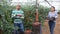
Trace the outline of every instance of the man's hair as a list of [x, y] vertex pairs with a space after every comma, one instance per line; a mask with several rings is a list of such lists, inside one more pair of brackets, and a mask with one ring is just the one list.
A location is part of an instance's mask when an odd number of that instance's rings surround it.
[[15, 5], [21, 7], [21, 5], [17, 4], [19, 5]]

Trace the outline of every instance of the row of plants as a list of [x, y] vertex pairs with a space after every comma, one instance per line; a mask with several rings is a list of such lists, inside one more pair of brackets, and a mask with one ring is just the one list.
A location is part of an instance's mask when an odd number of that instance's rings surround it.
[[[26, 31], [27, 28], [32, 29], [32, 24], [35, 20], [36, 8], [36, 6], [34, 5], [23, 5], [25, 6], [21, 6], [21, 8], [24, 12], [25, 17], [24, 20], [24, 28]], [[2, 14], [6, 15], [5, 16], [5, 19], [7, 22], [5, 25], [5, 28], [1, 27], [0, 28], [2, 28], [6, 31], [3, 33], [7, 34], [9, 30], [9, 34], [10, 33], [11, 34], [11, 33], [14, 29], [14, 25], [13, 21], [11, 17], [12, 10], [16, 8], [13, 6], [1, 6], [0, 4], [0, 11], [1, 9], [0, 13], [3, 12]], [[49, 11], [49, 8], [48, 7], [40, 6], [38, 7], [39, 15], [39, 20], [42, 24], [43, 25], [44, 24], [44, 20], [45, 20], [47, 15]], [[0, 24], [2, 22], [3, 24], [1, 24], [0, 25], [0, 26], [3, 25], [4, 23], [3, 22], [3, 21], [0, 20]], [[7, 25], [8, 25], [8, 26], [7, 27]]]

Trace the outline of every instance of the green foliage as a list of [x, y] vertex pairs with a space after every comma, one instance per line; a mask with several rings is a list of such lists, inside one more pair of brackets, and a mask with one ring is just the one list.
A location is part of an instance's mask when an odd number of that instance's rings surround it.
[[12, 19], [10, 18], [10, 14], [13, 8], [11, 8], [8, 6], [1, 6], [0, 4], [0, 15], [3, 15], [4, 13], [5, 17], [3, 19], [4, 20], [6, 21], [4, 22], [3, 20], [2, 22], [2, 18], [0, 18], [0, 30], [1, 28], [4, 32], [4, 34], [6, 34], [10, 33], [11, 34], [12, 31], [14, 27], [12, 23]]
[[[23, 10], [25, 15], [24, 24], [24, 28], [27, 29], [27, 28], [32, 29], [32, 24], [35, 20], [35, 17], [36, 9], [35, 5], [32, 6], [28, 5], [30, 6], [26, 5], [24, 6], [22, 6], [22, 10]], [[11, 34], [12, 30], [13, 32], [14, 26], [14, 25], [12, 21], [13, 21], [10, 16], [12, 11], [14, 8], [15, 7], [9, 6], [0, 6], [0, 10], [2, 10], [0, 12], [4, 12], [5, 18], [5, 20], [8, 22], [4, 24], [6, 25], [5, 26], [4, 29], [5, 27], [5, 32], [3, 33], [7, 34], [9, 32]], [[49, 8], [48, 7], [40, 6], [39, 6], [38, 10], [39, 8], [38, 12], [39, 10], [39, 21], [43, 24], [47, 14], [48, 14]], [[1, 21], [0, 19], [0, 23], [4, 23]], [[4, 25], [2, 24], [0, 24], [0, 25]], [[0, 27], [0, 28], [4, 28], [2, 27]], [[7, 27], [7, 25], [8, 25], [8, 26]], [[7, 30], [7, 31], [6, 32], [6, 30]]]
[[[36, 7], [34, 6], [30, 6], [26, 5], [28, 6], [22, 6], [22, 9], [25, 13], [25, 21], [24, 19], [25, 28], [28, 28], [32, 29], [32, 26], [31, 28], [33, 21], [34, 23], [35, 19]], [[49, 11], [49, 8], [47, 7], [41, 6], [40, 5], [38, 9], [39, 13], [39, 20], [42, 24], [43, 26], [44, 20], [45, 20], [47, 15]], [[29, 27], [27, 27], [27, 26], [28, 26]]]

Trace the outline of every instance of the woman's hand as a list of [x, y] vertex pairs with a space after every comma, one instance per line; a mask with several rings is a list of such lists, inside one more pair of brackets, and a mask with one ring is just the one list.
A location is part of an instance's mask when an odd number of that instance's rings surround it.
[[46, 19], [49, 20], [51, 18], [47, 16], [46, 15]]
[[50, 20], [55, 20], [55, 17], [51, 17]]

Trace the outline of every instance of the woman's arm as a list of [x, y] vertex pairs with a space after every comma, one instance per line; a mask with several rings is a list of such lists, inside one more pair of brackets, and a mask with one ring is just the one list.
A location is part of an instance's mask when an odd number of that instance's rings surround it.
[[50, 18], [49, 13], [51, 12], [49, 12], [47, 16], [47, 20], [51, 19]]
[[58, 13], [56, 11], [55, 16], [56, 19], [58, 17]]

